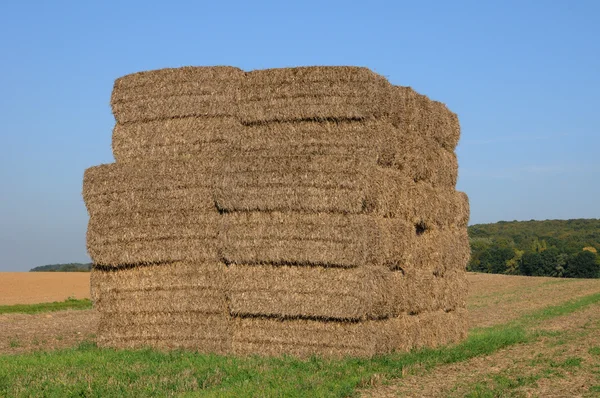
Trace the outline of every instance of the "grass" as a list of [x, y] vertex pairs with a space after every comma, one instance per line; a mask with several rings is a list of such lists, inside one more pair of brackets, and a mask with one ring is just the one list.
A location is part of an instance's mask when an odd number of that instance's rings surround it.
[[429, 368], [438, 364], [455, 362], [490, 353], [503, 347], [527, 341], [527, 334], [522, 328], [495, 328], [471, 335], [465, 342], [455, 346], [432, 350], [425, 350], [370, 359], [327, 360], [317, 358], [302, 361], [291, 357], [269, 358], [254, 357], [242, 358], [197, 354], [181, 351], [163, 353], [150, 350], [120, 351], [97, 348], [94, 344], [84, 343], [77, 348], [48, 353], [38, 352], [17, 356], [4, 356], [0, 362], [0, 395], [17, 396], [41, 395], [52, 396], [161, 396], [172, 393], [196, 392], [208, 396], [347, 396], [352, 394], [358, 386], [367, 386], [374, 380], [384, 380], [401, 377], [405, 368], [416, 365]]
[[58, 302], [31, 304], [7, 305], [0, 306], [0, 314], [22, 313], [27, 314], [33, 314], [37, 313], [58, 311], [71, 309], [76, 310], [92, 309], [92, 302], [88, 299], [81, 299], [69, 298], [64, 301]]
[[[37, 352], [15, 356], [0, 356], [0, 396], [100, 396], [104, 397], [119, 396], [245, 396], [352, 396], [357, 388], [386, 382], [419, 369], [430, 369], [438, 365], [465, 361], [476, 356], [487, 355], [506, 347], [536, 340], [541, 334], [527, 329], [544, 320], [569, 314], [600, 301], [600, 293], [533, 312], [507, 324], [472, 330], [468, 338], [458, 345], [434, 349], [428, 349], [367, 359], [328, 360], [314, 357], [308, 360], [301, 360], [290, 357], [268, 358], [255, 357], [237, 358], [229, 356], [203, 355], [181, 351], [164, 353], [150, 350], [119, 351], [99, 348], [91, 343], [84, 343], [75, 348], [52, 352]], [[473, 396], [490, 396], [496, 391], [533, 382], [537, 376], [516, 378], [501, 375], [490, 385], [482, 384], [473, 388]], [[582, 365], [578, 357], [554, 364], [561, 368], [574, 368]]]

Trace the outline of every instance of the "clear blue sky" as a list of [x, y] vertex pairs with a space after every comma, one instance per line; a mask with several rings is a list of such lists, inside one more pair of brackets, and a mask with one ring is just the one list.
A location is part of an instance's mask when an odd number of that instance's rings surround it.
[[187, 65], [234, 65], [246, 70], [303, 65], [364, 65], [389, 78], [393, 84], [410, 85], [420, 92], [445, 103], [461, 117], [462, 137], [458, 150], [460, 166], [459, 189], [467, 192], [471, 200], [471, 224], [506, 220], [599, 218], [600, 70], [600, 1], [363, 1], [241, 2], [61, 1], [5, 1], [0, 3], [0, 227], [0, 271], [19, 271], [50, 263], [88, 261], [85, 245], [87, 213], [81, 197], [83, 169], [93, 165], [112, 162], [111, 132], [114, 121], [108, 105], [113, 82], [119, 76], [137, 71]]

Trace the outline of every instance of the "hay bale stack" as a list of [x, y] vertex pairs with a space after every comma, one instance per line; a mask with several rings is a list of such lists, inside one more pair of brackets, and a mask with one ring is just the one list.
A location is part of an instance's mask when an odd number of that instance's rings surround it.
[[455, 190], [458, 168], [455, 151], [460, 132], [457, 117], [444, 106], [406, 87], [397, 87], [364, 67], [306, 67], [245, 72], [233, 67], [190, 67], [137, 73], [116, 80], [111, 100], [116, 122], [112, 145], [116, 163], [86, 169], [83, 194], [90, 216], [87, 239], [88, 250], [94, 262], [91, 285], [94, 303], [101, 315], [98, 337], [100, 345], [114, 347], [186, 348], [205, 352], [274, 355], [368, 356], [456, 342], [466, 336], [466, 265], [470, 252], [466, 227], [470, 213], [467, 196]]

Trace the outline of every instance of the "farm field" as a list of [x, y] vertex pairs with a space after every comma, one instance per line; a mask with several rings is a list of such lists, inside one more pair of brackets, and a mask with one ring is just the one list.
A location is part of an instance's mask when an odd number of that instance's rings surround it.
[[[93, 310], [73, 310], [32, 314], [0, 313], [0, 396], [61, 395], [102, 396], [110, 395], [133, 396], [143, 395], [158, 396], [190, 393], [194, 396], [270, 396], [278, 394], [289, 396], [341, 396], [356, 395], [382, 397], [453, 397], [537, 396], [542, 397], [600, 396], [600, 280], [557, 279], [479, 274], [469, 274], [470, 288], [469, 302], [471, 331], [469, 339], [458, 346], [406, 354], [398, 354], [371, 360], [308, 360], [216, 357], [186, 353], [160, 353], [151, 351], [119, 352], [95, 348], [94, 342], [97, 317]], [[72, 291], [84, 291], [89, 284], [89, 274], [77, 274], [79, 288], [48, 286], [48, 293], [38, 292], [40, 296], [60, 300], [73, 295]], [[7, 279], [0, 277], [0, 303], [5, 303], [5, 294], [15, 301], [15, 292], [2, 285]], [[31, 288], [22, 289], [24, 300], [32, 300]]]
[[90, 273], [84, 272], [0, 272], [0, 305], [25, 304], [34, 304], [46, 302], [63, 301], [70, 297], [81, 299], [90, 297], [89, 278]]

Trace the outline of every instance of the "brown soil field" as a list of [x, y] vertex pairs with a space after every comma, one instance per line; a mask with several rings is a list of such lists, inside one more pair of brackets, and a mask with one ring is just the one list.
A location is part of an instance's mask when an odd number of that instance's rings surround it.
[[63, 301], [70, 297], [81, 299], [90, 297], [89, 276], [89, 272], [0, 272], [0, 305], [27, 304], [33, 304], [46, 302]]

